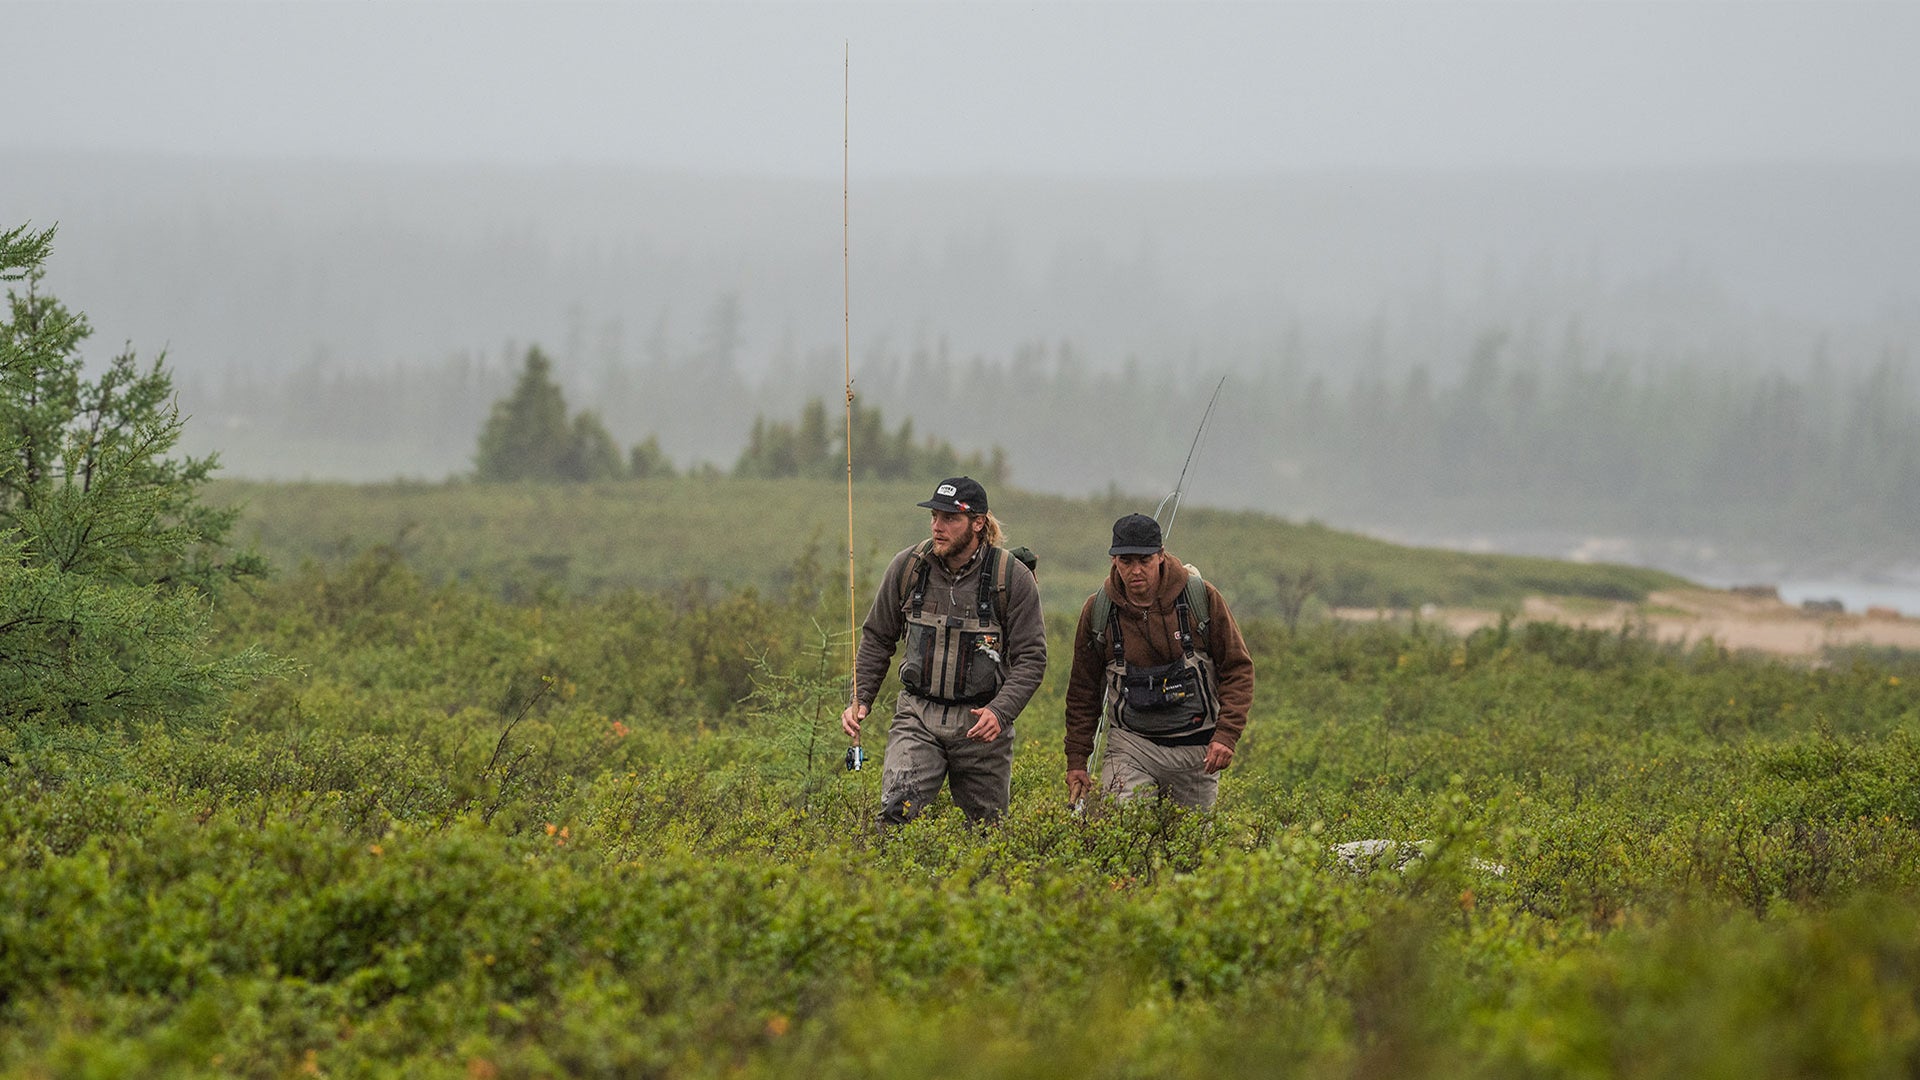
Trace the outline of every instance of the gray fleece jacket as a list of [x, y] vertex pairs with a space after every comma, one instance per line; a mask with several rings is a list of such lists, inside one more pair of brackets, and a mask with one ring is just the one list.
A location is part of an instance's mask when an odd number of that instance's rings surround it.
[[[1002, 550], [999, 557], [1010, 562], [1004, 610], [1006, 679], [988, 706], [1004, 725], [1011, 725], [1039, 687], [1045, 672], [1047, 649], [1038, 586], [1027, 567]], [[871, 707], [905, 629], [903, 575], [914, 548], [908, 547], [892, 558], [863, 625], [855, 665], [858, 701]], [[976, 599], [985, 548], [981, 547], [959, 572], [950, 571], [943, 559], [932, 556], [923, 611], [933, 615], [968, 612]]]

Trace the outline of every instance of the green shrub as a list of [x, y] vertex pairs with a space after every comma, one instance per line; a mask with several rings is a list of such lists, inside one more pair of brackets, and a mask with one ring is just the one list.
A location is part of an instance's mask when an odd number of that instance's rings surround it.
[[[843, 637], [825, 629], [816, 590], [552, 593], [510, 602], [490, 586], [433, 581], [397, 550], [374, 550], [343, 566], [311, 565], [232, 599], [226, 633], [302, 659], [301, 677], [236, 690], [219, 727], [109, 730], [0, 771], [0, 1074], [498, 1076], [577, 1075], [1133, 1076], [1674, 1074], [1904, 1075], [1915, 1058], [1912, 904], [1920, 885], [1912, 684], [1873, 661], [1810, 669], [1621, 635], [1491, 629], [1462, 639], [1433, 626], [1247, 623], [1261, 682], [1254, 717], [1212, 815], [1152, 803], [1069, 811], [1063, 787], [1060, 664], [1017, 724], [1013, 808], [1003, 825], [979, 831], [943, 799], [909, 827], [877, 829], [880, 770], [839, 770]], [[1350, 868], [1331, 844], [1386, 839], [1419, 858]]]

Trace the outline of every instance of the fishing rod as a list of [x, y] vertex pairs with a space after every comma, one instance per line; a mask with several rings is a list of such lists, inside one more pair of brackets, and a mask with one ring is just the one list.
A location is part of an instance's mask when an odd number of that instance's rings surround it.
[[[849, 188], [848, 149], [850, 145], [850, 46], [843, 42], [843, 345], [846, 440], [847, 531], [850, 673], [849, 691], [851, 707], [857, 708], [859, 703], [857, 665], [858, 634], [857, 627], [853, 490], [853, 408], [854, 396], [850, 357], [850, 291]], [[861, 771], [866, 755], [857, 735], [853, 738], [844, 758], [847, 771]]]
[[[1172, 502], [1172, 510], [1162, 530], [1163, 547], [1173, 528], [1188, 475], [1227, 377], [1223, 375], [1210, 398], [1194, 437], [1174, 490], [1162, 499], [1153, 516], [1157, 523], [1161, 512]], [[1088, 761], [1088, 774], [1097, 776], [1103, 759], [1109, 721], [1108, 711], [1103, 706], [1098, 723], [1093, 748]], [[1076, 813], [1083, 811], [1084, 801], [1073, 803], [1072, 808]]]
[[1209, 401], [1193, 440], [1188, 454], [1175, 487], [1161, 502], [1152, 516], [1158, 521], [1161, 513], [1166, 508], [1169, 501], [1173, 503], [1172, 511], [1162, 530], [1162, 543], [1170, 537], [1188, 474], [1227, 376], [1223, 375]]

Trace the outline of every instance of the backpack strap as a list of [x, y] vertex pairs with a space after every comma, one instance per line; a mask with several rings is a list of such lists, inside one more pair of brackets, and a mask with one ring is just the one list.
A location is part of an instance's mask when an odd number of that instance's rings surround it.
[[913, 547], [902, 573], [901, 587], [905, 598], [905, 608], [914, 616], [918, 616], [923, 608], [929, 574], [933, 542], [930, 538], [920, 542]]
[[1193, 632], [1204, 641], [1210, 619], [1210, 609], [1206, 594], [1206, 587], [1198, 568], [1190, 564], [1185, 564], [1188, 575], [1183, 597], [1193, 618]]
[[1175, 598], [1175, 610], [1179, 626], [1178, 635], [1185, 659], [1191, 660], [1194, 654], [1194, 632], [1192, 620], [1191, 584]]
[[[985, 622], [993, 615], [1004, 630], [1009, 592], [1012, 559], [998, 546], [989, 546], [983, 555], [979, 586], [976, 598], [976, 616]], [[901, 586], [904, 597], [903, 609], [918, 617], [923, 609], [933, 554], [933, 540], [929, 538], [914, 545], [902, 573]]]
[[1111, 599], [1106, 593], [1104, 587], [1097, 590], [1091, 597], [1092, 607], [1089, 618], [1091, 633], [1091, 643], [1097, 647], [1109, 640], [1108, 628], [1112, 620], [1113, 605]]
[[979, 584], [976, 599], [976, 617], [983, 622], [995, 621], [1001, 623], [1004, 630], [1003, 599], [1010, 560], [1004, 557], [1004, 552], [998, 546], [988, 546], [982, 555], [983, 561], [979, 571]]
[[[1016, 561], [1028, 566], [1030, 574], [1036, 560], [1027, 548], [1008, 549], [996, 546], [990, 550], [990, 557], [995, 560], [992, 565], [982, 567], [983, 586], [990, 574], [992, 581], [992, 604], [997, 623], [1002, 627], [1003, 631], [1007, 630], [1007, 609], [1010, 602], [1012, 567]], [[987, 610], [984, 606], [978, 609], [982, 620], [986, 617]], [[1027, 553], [1026, 557], [1021, 557], [1023, 552]]]
[[[1194, 636], [1204, 643], [1210, 619], [1205, 583], [1198, 569], [1190, 564], [1186, 564], [1188, 578], [1182, 594], [1176, 601], [1176, 610], [1181, 612], [1184, 633]], [[1089, 620], [1092, 633], [1092, 643], [1097, 646], [1109, 641], [1108, 626], [1114, 622], [1112, 601], [1103, 586], [1092, 595], [1092, 609]], [[1110, 637], [1118, 638], [1117, 632]], [[1191, 626], [1186, 625], [1190, 618]]]

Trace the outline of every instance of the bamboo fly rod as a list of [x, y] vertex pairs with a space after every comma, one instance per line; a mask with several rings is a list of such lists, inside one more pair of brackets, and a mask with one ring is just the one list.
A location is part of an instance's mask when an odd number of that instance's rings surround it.
[[[850, 129], [850, 47], [843, 43], [843, 352], [845, 378], [846, 475], [847, 495], [847, 561], [849, 610], [850, 704], [857, 709], [859, 699], [857, 677], [857, 625], [853, 488], [853, 382], [851, 374], [850, 320], [849, 165]], [[857, 735], [849, 750], [847, 764], [850, 769], [859, 769], [863, 756]]]

